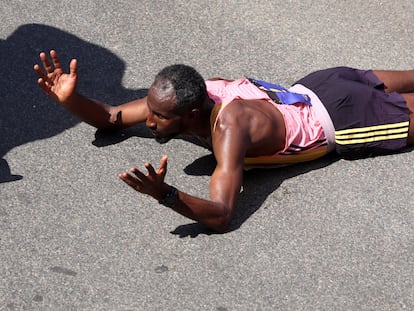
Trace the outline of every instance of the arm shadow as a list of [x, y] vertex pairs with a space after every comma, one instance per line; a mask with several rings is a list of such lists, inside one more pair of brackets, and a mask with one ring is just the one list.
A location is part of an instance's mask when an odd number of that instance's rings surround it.
[[[78, 91], [87, 96], [115, 105], [145, 96], [146, 89], [129, 90], [123, 87], [122, 80], [125, 69], [125, 63], [116, 55], [107, 49], [86, 41], [72, 34], [54, 27], [40, 24], [26, 24], [20, 26], [9, 36], [4, 40], [0, 40], [0, 70], [3, 74], [0, 77], [0, 183], [9, 182], [20, 180], [24, 177], [16, 173], [5, 158], [6, 154], [14, 148], [33, 141], [52, 137], [78, 124], [79, 120], [62, 107], [49, 99], [37, 85], [37, 75], [33, 69], [34, 64], [39, 62], [39, 53], [43, 51], [47, 52], [51, 49], [55, 49], [58, 53], [64, 70], [68, 71], [70, 59], [77, 58], [79, 76]], [[137, 135], [145, 133], [138, 129]]]
[[[243, 188], [237, 204], [233, 220], [230, 227], [226, 233], [234, 231], [240, 228], [244, 222], [258, 210], [269, 195], [279, 188], [283, 181], [306, 173], [318, 169], [325, 167], [337, 161], [340, 158], [335, 154], [330, 154], [320, 159], [305, 163], [285, 167], [266, 169], [255, 169], [244, 172]], [[187, 174], [200, 176], [203, 175], [211, 175], [215, 167], [215, 160], [213, 156], [208, 155], [198, 159], [184, 169]], [[175, 230], [171, 231], [172, 234], [177, 235], [181, 238], [188, 237], [194, 238], [201, 234], [207, 235], [218, 234], [200, 223], [192, 223], [178, 226]]]
[[[95, 140], [91, 143], [97, 147], [104, 147], [116, 144], [128, 139], [132, 137], [136, 137], [153, 139], [154, 137], [151, 133], [151, 131], [147, 128], [145, 124], [139, 124], [139, 125], [124, 129], [116, 131], [97, 130], [95, 133]], [[199, 146], [207, 149], [209, 148], [196, 138], [190, 136], [180, 135], [175, 139], [179, 139]], [[148, 90], [141, 90], [141, 98], [146, 96]]]

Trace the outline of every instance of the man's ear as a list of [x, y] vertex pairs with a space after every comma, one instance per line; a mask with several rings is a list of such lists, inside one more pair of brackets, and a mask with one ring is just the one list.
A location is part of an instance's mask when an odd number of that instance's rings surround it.
[[190, 119], [194, 119], [192, 120], [199, 118], [201, 113], [200, 109], [199, 108], [195, 108], [191, 110], [188, 115]]

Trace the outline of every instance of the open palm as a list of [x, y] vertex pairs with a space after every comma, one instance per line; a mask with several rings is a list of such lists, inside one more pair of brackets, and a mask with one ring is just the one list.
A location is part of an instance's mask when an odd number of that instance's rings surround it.
[[43, 70], [37, 63], [34, 67], [34, 69], [39, 76], [38, 83], [43, 90], [50, 98], [59, 103], [63, 104], [69, 100], [75, 93], [77, 81], [77, 61], [73, 58], [70, 63], [70, 72], [66, 73], [63, 71], [56, 51], [52, 50], [50, 54], [53, 64], [50, 63], [46, 54], [42, 52], [40, 54], [40, 58], [43, 65]]

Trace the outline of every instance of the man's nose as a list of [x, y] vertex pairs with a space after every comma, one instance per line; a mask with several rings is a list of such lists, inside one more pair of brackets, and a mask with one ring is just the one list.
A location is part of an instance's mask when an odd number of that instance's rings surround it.
[[154, 120], [154, 114], [151, 112], [147, 117], [146, 122], [146, 126], [151, 129], [156, 129], [156, 122]]

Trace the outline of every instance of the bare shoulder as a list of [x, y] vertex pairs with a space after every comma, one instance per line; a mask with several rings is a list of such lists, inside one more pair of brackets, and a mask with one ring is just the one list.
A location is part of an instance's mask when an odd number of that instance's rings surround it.
[[215, 127], [212, 133], [212, 145], [214, 154], [217, 161], [218, 167], [231, 171], [235, 169], [243, 168], [243, 160], [246, 154], [247, 149], [251, 146], [250, 131], [250, 124], [244, 118], [241, 107], [234, 102], [225, 107], [219, 116]]
[[248, 113], [249, 107], [245, 100], [234, 100], [225, 106], [221, 112], [218, 116], [212, 135], [213, 145], [215, 141], [221, 144], [224, 139], [228, 139], [232, 142], [242, 139], [245, 140], [249, 134], [251, 126], [250, 118]]
[[258, 156], [271, 155], [283, 148], [285, 141], [285, 127], [283, 118], [279, 110], [275, 108], [272, 104], [264, 100], [236, 100], [226, 105], [218, 119], [213, 134], [213, 149], [215, 144], [222, 144], [222, 140], [228, 139], [228, 144], [235, 148], [233, 144], [244, 144], [245, 149], [243, 153], [247, 156]]
[[218, 130], [227, 128], [231, 126], [236, 126], [240, 130], [247, 125], [245, 120], [247, 116], [246, 112], [249, 110], [248, 106], [244, 100], [234, 100], [228, 104], [224, 107], [218, 116], [216, 123], [216, 131]]

